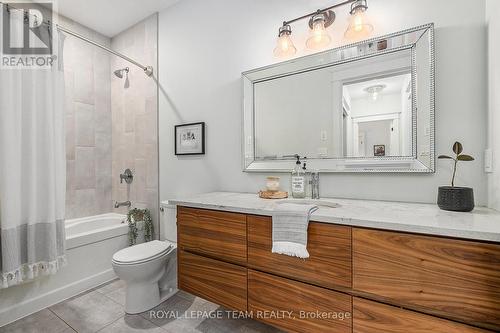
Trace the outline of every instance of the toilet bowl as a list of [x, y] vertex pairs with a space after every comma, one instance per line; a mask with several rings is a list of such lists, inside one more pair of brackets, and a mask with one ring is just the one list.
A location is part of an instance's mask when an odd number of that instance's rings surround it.
[[174, 242], [153, 240], [153, 241], [136, 245], [120, 250], [113, 255], [112, 266], [117, 276], [125, 282], [126, 296], [125, 312], [129, 314], [135, 314], [150, 310], [177, 292], [176, 286], [177, 278], [177, 265], [176, 261], [177, 253], [177, 246]]

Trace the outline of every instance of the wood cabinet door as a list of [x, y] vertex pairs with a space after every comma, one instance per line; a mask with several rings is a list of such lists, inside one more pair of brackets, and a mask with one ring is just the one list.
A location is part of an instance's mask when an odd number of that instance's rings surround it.
[[234, 213], [179, 207], [177, 213], [178, 235], [178, 245], [180, 249], [244, 266], [246, 266], [247, 260], [247, 256], [246, 215]]
[[500, 330], [500, 246], [492, 244], [382, 231], [354, 228], [353, 233], [353, 290], [381, 296], [391, 303], [486, 328]]
[[248, 266], [255, 269], [317, 285], [328, 288], [340, 287], [351, 288], [351, 228], [337, 225], [311, 222], [308, 229], [308, 243], [307, 248], [310, 255], [309, 259], [303, 259], [272, 253], [272, 219], [268, 217], [248, 215], [247, 219], [248, 239]]
[[382, 332], [387, 333], [430, 333], [486, 333], [492, 331], [487, 331], [450, 321], [427, 315], [407, 310], [370, 301], [354, 297], [353, 300], [353, 333], [378, 333]]
[[248, 269], [248, 309], [253, 315], [254, 319], [260, 320], [290, 332], [351, 333], [352, 325], [352, 318], [351, 313], [352, 307], [351, 296], [314, 286], [255, 271]]
[[183, 251], [178, 251], [178, 286], [180, 289], [231, 309], [242, 311], [247, 311], [247, 269], [236, 265], [200, 256]]

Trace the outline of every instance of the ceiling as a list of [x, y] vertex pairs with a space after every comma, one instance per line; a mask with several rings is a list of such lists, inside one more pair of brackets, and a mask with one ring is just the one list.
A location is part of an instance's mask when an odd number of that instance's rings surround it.
[[174, 4], [181, 0], [83, 0], [60, 0], [56, 2], [59, 14], [63, 15], [100, 33], [108, 37], [112, 37], [132, 26], [153, 13], [160, 11]]
[[368, 93], [364, 90], [371, 86], [378, 85], [382, 84], [388, 86], [379, 94], [388, 94], [401, 93], [401, 92], [405, 79], [411, 75], [409, 74], [403, 74], [405, 75], [400, 75], [389, 77], [372, 80], [365, 81], [345, 86], [348, 91], [351, 98], [352, 99], [364, 98], [368, 96]]

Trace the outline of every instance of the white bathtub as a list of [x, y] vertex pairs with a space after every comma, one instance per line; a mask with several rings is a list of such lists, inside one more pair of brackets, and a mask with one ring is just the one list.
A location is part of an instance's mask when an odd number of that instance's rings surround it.
[[126, 216], [120, 214], [110, 213], [100, 215], [68, 220], [66, 222], [66, 246], [67, 250], [73, 249], [73, 248], [97, 242], [123, 235], [127, 235], [128, 231], [128, 225], [126, 221]]
[[[125, 215], [111, 213], [69, 220], [66, 221], [66, 245], [67, 265], [54, 275], [44, 277], [22, 285], [0, 290], [0, 327], [8, 323], [35, 312], [111, 280], [117, 277], [112, 268], [112, 257], [115, 252], [128, 246], [128, 226]], [[143, 225], [139, 224], [138, 244], [143, 240]]]

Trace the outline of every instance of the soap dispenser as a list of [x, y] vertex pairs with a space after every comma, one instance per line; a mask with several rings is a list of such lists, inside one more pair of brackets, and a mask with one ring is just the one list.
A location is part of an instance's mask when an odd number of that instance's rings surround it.
[[[310, 182], [309, 175], [307, 171], [307, 163], [305, 162], [303, 162], [302, 170], [302, 174], [304, 178], [304, 190], [305, 196], [303, 197], [310, 197], [309, 188], [311, 187], [309, 186]], [[306, 159], [306, 157], [303, 158]]]
[[297, 161], [294, 169], [291, 174], [291, 190], [293, 198], [306, 198], [306, 175], [304, 171], [305, 165], [301, 170], [301, 165], [300, 156], [296, 155]]

